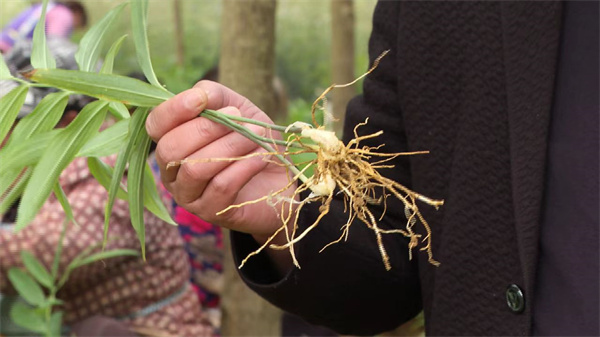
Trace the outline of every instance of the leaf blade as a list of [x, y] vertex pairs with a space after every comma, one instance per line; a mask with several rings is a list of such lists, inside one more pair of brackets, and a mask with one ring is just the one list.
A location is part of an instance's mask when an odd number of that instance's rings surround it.
[[74, 217], [73, 211], [66, 195], [59, 182], [56, 182], [55, 186], [53, 189], [54, 194], [61, 205], [65, 213], [67, 219], [73, 223], [77, 225], [78, 225]]
[[[113, 172], [112, 168], [97, 157], [88, 157], [87, 161], [90, 172], [99, 183], [108, 190], [110, 185], [111, 179]], [[116, 197], [123, 200], [128, 200], [127, 193], [123, 188], [119, 187], [117, 192]]]
[[100, 74], [101, 73], [109, 74], [113, 72], [114, 60], [119, 51], [122, 44], [122, 43], [127, 36], [128, 35], [123, 35], [117, 40], [113, 43], [104, 59], [104, 62], [100, 70]]
[[47, 12], [48, 0], [43, 0], [42, 11], [40, 18], [37, 23], [33, 35], [33, 46], [31, 54], [31, 65], [35, 68], [46, 68], [51, 69], [56, 68], [56, 62], [51, 54], [49, 49], [47, 45], [45, 28], [46, 16]]
[[34, 308], [28, 307], [25, 303], [21, 302], [17, 302], [12, 305], [9, 315], [12, 321], [19, 326], [27, 329], [31, 331], [40, 333], [44, 333], [46, 330], [45, 324], [42, 316]]
[[152, 170], [148, 164], [146, 164], [143, 179], [143, 184], [144, 206], [151, 212], [162, 220], [172, 225], [178, 225], [172, 218], [169, 211], [168, 211], [159, 195], [157, 187]]
[[42, 285], [49, 289], [53, 288], [53, 281], [52, 277], [48, 271], [34, 255], [28, 251], [23, 250], [20, 254], [25, 267], [30, 274]]
[[111, 155], [118, 152], [124, 142], [127, 138], [129, 123], [129, 119], [125, 119], [118, 122], [91, 138], [81, 149], [78, 153], [76, 157], [103, 157]]
[[28, 139], [35, 134], [47, 131], [52, 130], [60, 120], [68, 103], [68, 98], [69, 94], [65, 92], [58, 92], [49, 94], [43, 98], [30, 114], [21, 119], [15, 128], [12, 136], [10, 142], [17, 142]]
[[23, 105], [28, 91], [28, 86], [22, 85], [17, 87], [12, 90], [7, 94], [0, 99], [0, 140], [4, 139], [17, 118], [19, 111]]
[[115, 250], [104, 251], [96, 253], [80, 259], [75, 259], [67, 268], [70, 270], [72, 270], [91, 263], [102, 260], [116, 257], [127, 256], [139, 256], [139, 252], [135, 250], [131, 249], [113, 249]]
[[31, 276], [22, 270], [14, 267], [9, 269], [8, 273], [8, 277], [12, 284], [19, 294], [24, 299], [30, 304], [36, 306], [42, 306], [45, 302], [45, 297], [41, 287], [39, 285]]
[[134, 43], [135, 45], [137, 60], [144, 74], [150, 83], [159, 88], [163, 88], [155, 75], [152, 64], [150, 54], [147, 33], [147, 25], [148, 3], [147, 1], [139, 0], [131, 0], [131, 19]]
[[145, 168], [146, 160], [151, 142], [150, 138], [143, 127], [136, 138], [135, 145], [129, 164], [129, 169], [127, 183], [130, 215], [133, 228], [135, 229], [141, 246], [142, 253], [142, 257], [145, 261], [145, 228], [143, 218], [144, 209], [143, 202], [144, 192], [143, 177]]
[[129, 126], [128, 141], [123, 146], [117, 157], [108, 191], [108, 198], [106, 204], [105, 211], [104, 234], [104, 238], [103, 242], [106, 243], [108, 236], [108, 232], [110, 217], [121, 182], [125, 169], [126, 165], [129, 160], [134, 146], [134, 142], [144, 125], [146, 117], [149, 112], [149, 108], [139, 108], [134, 112]]
[[75, 56], [78, 65], [80, 70], [90, 72], [94, 71], [97, 63], [100, 57], [100, 53], [105, 42], [105, 38], [108, 31], [114, 22], [119, 16], [127, 2], [124, 2], [111, 10], [99, 21], [89, 29], [80, 41], [79, 48]]
[[154, 107], [173, 96], [173, 94], [142, 81], [132, 78], [124, 76], [112, 74], [103, 74], [73, 70], [55, 69], [35, 69], [22, 75], [38, 83], [47, 84], [65, 90], [71, 91], [94, 97], [103, 100], [123, 103], [129, 105], [148, 107]]
[[15, 231], [25, 228], [38, 212], [50, 194], [60, 174], [71, 161], [82, 146], [101, 125], [107, 110], [107, 102], [99, 101], [88, 104], [68, 126], [60, 131], [52, 140], [35, 167], [29, 182], [26, 187], [18, 210], [17, 221], [15, 227]]
[[13, 77], [11, 74], [9, 69], [4, 59], [4, 57], [0, 57], [0, 79], [9, 79]]

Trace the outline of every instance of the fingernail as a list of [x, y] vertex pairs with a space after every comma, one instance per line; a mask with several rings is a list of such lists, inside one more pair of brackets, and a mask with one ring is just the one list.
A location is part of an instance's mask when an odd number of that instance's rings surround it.
[[204, 99], [204, 94], [201, 89], [191, 89], [186, 95], [184, 98], [184, 106], [186, 109], [193, 110], [198, 110], [204, 103], [205, 97]]

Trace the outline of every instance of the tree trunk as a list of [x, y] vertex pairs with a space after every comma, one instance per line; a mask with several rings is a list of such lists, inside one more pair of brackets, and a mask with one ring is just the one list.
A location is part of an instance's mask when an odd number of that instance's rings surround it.
[[[273, 93], [274, 61], [275, 0], [223, 0], [221, 48], [221, 57], [219, 65], [219, 81], [248, 98], [267, 113], [274, 109], [275, 101]], [[280, 336], [281, 312], [247, 288], [238, 275], [231, 256], [229, 240], [226, 240], [224, 270], [225, 283], [222, 299], [223, 318], [222, 331], [223, 336]]]
[[[331, 32], [332, 36], [331, 52], [332, 58], [332, 79], [334, 84], [343, 84], [351, 82], [355, 79], [354, 70], [354, 60], [355, 56], [354, 47], [354, 17], [353, 0], [331, 0], [331, 19], [332, 28]], [[337, 134], [341, 135], [347, 102], [356, 94], [355, 84], [347, 87], [334, 89], [331, 94], [332, 100], [331, 104], [332, 108], [331, 112], [333, 116], [337, 121], [332, 125]], [[326, 125], [329, 126], [326, 121]]]

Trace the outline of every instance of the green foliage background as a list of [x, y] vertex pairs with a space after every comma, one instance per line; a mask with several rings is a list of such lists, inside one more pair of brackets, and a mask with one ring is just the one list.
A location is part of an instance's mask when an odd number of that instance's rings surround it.
[[[286, 85], [291, 103], [295, 100], [300, 100], [290, 105], [290, 114], [299, 114], [292, 109], [306, 106], [302, 101], [311, 102], [331, 83], [330, 74], [331, 61], [330, 56], [330, 2], [318, 0], [279, 0], [277, 9], [276, 44], [276, 71]], [[186, 52], [184, 67], [177, 66], [176, 53], [173, 0], [151, 0], [149, 6], [148, 34], [153, 64], [158, 77], [173, 92], [179, 92], [190, 87], [207, 71], [218, 63], [222, 4], [221, 0], [180, 0]], [[357, 75], [367, 70], [368, 65], [367, 48], [368, 37], [371, 30], [371, 19], [376, 0], [355, 0], [356, 52], [356, 62], [355, 71]], [[115, 63], [115, 73], [128, 74], [138, 70], [133, 42], [127, 38]], [[122, 2], [117, 0], [81, 0], [88, 10], [89, 20], [88, 28], [100, 19], [111, 9]], [[20, 11], [30, 5], [33, 1], [17, 0], [0, 0], [0, 25], [3, 26]], [[129, 12], [131, 8], [127, 7], [114, 28], [108, 41], [113, 41], [123, 34], [130, 33]], [[74, 36], [76, 43], [82, 37], [82, 31]]]

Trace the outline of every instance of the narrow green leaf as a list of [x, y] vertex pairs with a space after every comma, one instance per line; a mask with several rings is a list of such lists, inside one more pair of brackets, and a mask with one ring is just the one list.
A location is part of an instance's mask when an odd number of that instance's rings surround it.
[[[64, 239], [68, 226], [69, 221], [66, 218], [63, 222], [61, 232], [59, 237], [58, 244], [55, 251], [51, 272], [53, 280], [57, 280], [60, 263], [60, 260], [62, 253]], [[58, 284], [58, 288], [62, 287], [63, 283]], [[63, 277], [67, 276], [66, 272]]]
[[113, 44], [107, 53], [106, 57], [104, 58], [104, 62], [100, 70], [100, 73], [111, 74], [113, 71], [114, 60], [120, 49], [122, 43], [127, 36], [128, 35], [123, 35], [116, 41]]
[[109, 105], [109, 110], [113, 116], [120, 120], [123, 119], [129, 119], [130, 117], [130, 113], [126, 106], [122, 103], [118, 102], [111, 102]]
[[79, 48], [75, 56], [78, 65], [80, 70], [91, 72], [95, 71], [108, 31], [120, 14], [127, 2], [124, 2], [110, 11], [99, 21], [89, 29], [80, 41]]
[[76, 221], [75, 220], [71, 206], [66, 195], [59, 182], [56, 182], [56, 183], [53, 189], [54, 194], [61, 205], [65, 213], [67, 219], [73, 223], [77, 225], [78, 225]]
[[15, 128], [8, 145], [13, 142], [17, 142], [30, 138], [32, 135], [51, 130], [56, 127], [56, 125], [60, 120], [68, 103], [69, 94], [65, 92], [58, 92], [49, 94], [43, 98], [30, 114], [21, 119]]
[[150, 83], [159, 88], [163, 89], [156, 76], [153, 69], [150, 54], [147, 32], [147, 23], [148, 1], [144, 0], [131, 0], [131, 14], [133, 38], [138, 62], [144, 74]]
[[67, 267], [69, 270], [73, 270], [82, 266], [95, 262], [116, 257], [131, 256], [139, 256], [139, 252], [137, 250], [127, 249], [113, 249], [115, 250], [104, 251], [96, 253], [80, 259], [76, 259]]
[[[111, 167], [98, 158], [94, 157], [88, 157], [87, 161], [90, 172], [99, 183], [108, 190], [110, 185], [111, 179], [113, 175], [113, 171]], [[117, 192], [116, 197], [123, 200], [128, 200], [127, 192], [120, 186]]]
[[29, 182], [23, 194], [19, 208], [15, 230], [20, 230], [27, 226], [40, 209], [50, 194], [60, 174], [72, 160], [83, 145], [99, 128], [105, 118], [108, 102], [97, 101], [89, 104], [85, 107], [71, 123], [53, 138], [34, 169]]
[[12, 90], [7, 94], [0, 99], [0, 140], [3, 140], [6, 136], [14, 123], [22, 106], [23, 106], [28, 90], [28, 86], [22, 85], [17, 87]]
[[53, 312], [50, 318], [48, 327], [50, 334], [50, 336], [61, 336], [62, 320], [64, 312], [60, 311], [55, 311], [57, 312]]
[[[48, 146], [51, 140], [59, 134], [61, 130], [59, 129], [55, 129], [47, 132], [35, 135], [26, 140], [18, 142], [12, 142], [4, 148], [0, 149], [0, 163], [2, 163], [3, 174], [5, 172], [13, 171], [18, 174], [24, 167], [33, 165], [37, 163]], [[0, 189], [4, 188], [6, 183], [10, 184], [15, 180], [13, 179], [6, 182], [5, 177], [0, 177]]]
[[110, 217], [116, 196], [120, 186], [121, 182], [127, 163], [130, 159], [136, 138], [144, 127], [146, 118], [149, 112], [149, 108], [139, 108], [134, 112], [129, 126], [128, 141], [123, 146], [117, 158], [110, 184], [108, 188], [108, 198], [105, 210], [104, 237], [103, 243], [106, 243], [108, 236], [108, 232]]
[[14, 267], [9, 269], [8, 273], [8, 277], [11, 283], [21, 297], [22, 297], [30, 304], [36, 306], [42, 306], [45, 302], [45, 296], [42, 289], [36, 281], [28, 274], [22, 270]]
[[[172, 219], [167, 209], [159, 196], [150, 167], [147, 165], [144, 174], [144, 179], [143, 183], [144, 187], [144, 207], [164, 221], [173, 225], [177, 225]], [[109, 188], [111, 178], [113, 175], [113, 169], [108, 165], [96, 157], [88, 157], [88, 166], [92, 175], [95, 177], [98, 182], [108, 190]], [[116, 197], [123, 200], [128, 200], [128, 194], [121, 186], [117, 193]]]
[[170, 214], [159, 195], [152, 171], [149, 165], [150, 164], [146, 164], [143, 179], [143, 186], [144, 206], [151, 212], [164, 221], [172, 225], [177, 225], [175, 221], [172, 219]]
[[48, 0], [44, 0], [43, 3], [42, 12], [40, 18], [37, 23], [33, 35], [33, 45], [31, 55], [31, 65], [35, 68], [46, 68], [51, 69], [56, 68], [56, 62], [49, 49], [47, 45], [45, 27], [47, 6], [48, 4]]
[[12, 76], [8, 67], [3, 57], [0, 57], [0, 79], [8, 79], [12, 78]]
[[49, 289], [53, 288], [53, 281], [52, 277], [48, 271], [37, 259], [33, 254], [28, 251], [23, 250], [20, 253], [24, 265], [29, 273], [42, 285]]
[[[8, 173], [12, 174], [8, 177], [14, 178], [9, 181], [17, 181], [13, 185], [9, 185], [4, 189], [0, 190], [0, 214], [5, 214], [10, 208], [18, 199], [22, 194], [32, 172], [32, 169], [27, 169], [19, 178], [19, 171], [12, 175], [13, 171]], [[4, 171], [0, 177], [1, 178], [7, 174]]]
[[146, 164], [146, 160], [150, 146], [151, 140], [144, 127], [136, 138], [135, 145], [129, 164], [127, 184], [130, 214], [132, 225], [136, 231], [141, 247], [143, 260], [145, 260], [145, 228], [143, 220], [143, 214], [144, 210], [143, 203], [144, 190], [143, 179]]
[[28, 330], [33, 332], [42, 333], [46, 332], [46, 326], [42, 314], [35, 309], [20, 301], [14, 303], [11, 308], [9, 314], [12, 321], [17, 325]]
[[54, 69], [35, 69], [22, 75], [36, 82], [50, 85], [61, 89], [75, 92], [105, 100], [119, 102], [129, 105], [148, 107], [154, 107], [173, 96], [174, 95], [165, 90], [136, 79], [124, 76], [112, 74], [101, 74], [74, 70]]
[[129, 119], [125, 119], [116, 123], [105, 130], [97, 134], [84, 145], [77, 155], [77, 157], [103, 157], [111, 155], [118, 152], [124, 142], [126, 141], [129, 127]]

